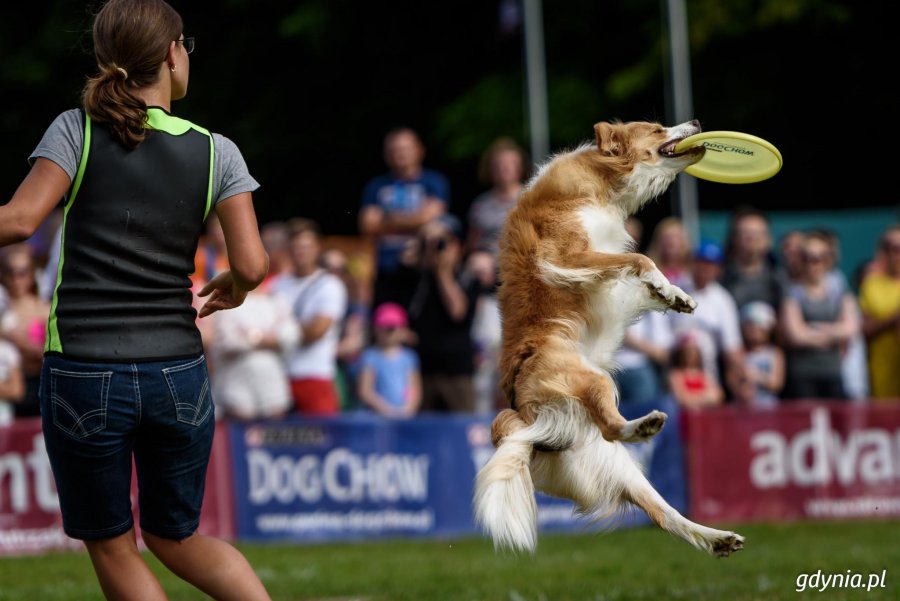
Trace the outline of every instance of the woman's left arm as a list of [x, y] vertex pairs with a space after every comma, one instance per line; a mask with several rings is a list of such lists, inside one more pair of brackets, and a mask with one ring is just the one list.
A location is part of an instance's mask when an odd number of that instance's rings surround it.
[[845, 294], [843, 301], [841, 321], [842, 326], [845, 330], [846, 336], [848, 340], [861, 333], [861, 324], [860, 313], [857, 302], [851, 294]]
[[841, 310], [837, 320], [831, 324], [828, 330], [830, 335], [838, 342], [843, 343], [848, 341], [861, 331], [860, 321], [856, 303], [853, 297], [849, 294], [845, 294], [842, 299]]
[[59, 203], [70, 186], [70, 178], [60, 166], [48, 159], [39, 157], [8, 203], [0, 207], [0, 247], [25, 240], [32, 236], [38, 227]]

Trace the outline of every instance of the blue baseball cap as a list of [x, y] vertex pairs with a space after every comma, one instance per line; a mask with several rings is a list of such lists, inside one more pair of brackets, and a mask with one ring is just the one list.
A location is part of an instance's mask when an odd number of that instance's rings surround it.
[[717, 243], [711, 240], [702, 240], [697, 246], [695, 250], [694, 257], [696, 260], [716, 263], [720, 263], [724, 256], [721, 246]]

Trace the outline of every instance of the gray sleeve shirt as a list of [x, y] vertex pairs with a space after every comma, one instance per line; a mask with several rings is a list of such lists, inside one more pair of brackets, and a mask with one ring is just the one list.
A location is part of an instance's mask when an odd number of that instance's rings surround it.
[[[51, 160], [62, 168], [71, 180], [75, 179], [82, 153], [84, 132], [82, 113], [76, 108], [60, 114], [49, 127], [36, 148], [29, 158], [29, 163], [33, 163], [36, 158], [41, 157]], [[213, 170], [213, 187], [212, 196], [215, 203], [244, 192], [252, 192], [259, 188], [258, 182], [250, 175], [246, 164], [237, 146], [229, 139], [219, 134], [212, 133], [215, 155]]]

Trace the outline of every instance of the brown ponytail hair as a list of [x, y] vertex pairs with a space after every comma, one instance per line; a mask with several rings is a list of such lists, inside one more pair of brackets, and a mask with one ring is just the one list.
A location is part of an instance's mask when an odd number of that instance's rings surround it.
[[179, 14], [163, 0], [108, 0], [95, 17], [93, 27], [94, 51], [99, 71], [96, 76], [89, 78], [83, 92], [84, 109], [93, 121], [107, 125], [125, 148], [133, 149], [144, 139], [147, 105], [134, 91], [157, 82], [160, 65], [166, 58], [170, 43], [178, 39], [183, 30], [183, 23]]

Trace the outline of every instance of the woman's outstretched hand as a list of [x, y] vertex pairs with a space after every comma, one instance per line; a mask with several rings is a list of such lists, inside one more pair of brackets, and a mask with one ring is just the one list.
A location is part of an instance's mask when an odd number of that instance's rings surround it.
[[240, 306], [246, 298], [248, 291], [240, 288], [235, 284], [230, 270], [226, 270], [216, 276], [203, 287], [198, 294], [199, 298], [209, 295], [209, 298], [201, 308], [198, 314], [201, 319], [217, 311], [231, 309]]

